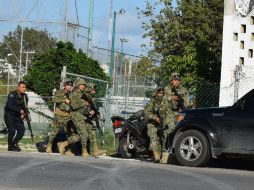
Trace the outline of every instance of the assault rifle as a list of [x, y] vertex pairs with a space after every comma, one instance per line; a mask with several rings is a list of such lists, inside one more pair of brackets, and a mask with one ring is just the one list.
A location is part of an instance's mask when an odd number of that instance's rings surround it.
[[156, 125], [157, 129], [157, 134], [159, 138], [159, 141], [161, 150], [162, 152], [163, 144], [163, 139], [165, 138], [164, 135], [164, 128], [163, 119], [160, 114], [158, 110], [157, 113], [156, 113], [160, 120], [160, 123]]
[[103, 132], [100, 126], [99, 121], [99, 116], [100, 114], [91, 98], [87, 97], [87, 96], [84, 92], [81, 98], [83, 100], [87, 102], [88, 102], [90, 109], [94, 111], [95, 113], [91, 116], [90, 114], [86, 114], [88, 121], [88, 122], [92, 123], [92, 120], [94, 120], [96, 124], [95, 126], [99, 133], [101, 137], [103, 136]]
[[[24, 111], [24, 116], [27, 122], [28, 128], [30, 132], [32, 141], [32, 144], [34, 142], [33, 139], [34, 136], [32, 130], [31, 123], [31, 119], [30, 114], [26, 105], [26, 102], [24, 102], [22, 108]], [[26, 101], [25, 99], [24, 101]]]
[[186, 108], [184, 104], [184, 101], [182, 97], [179, 93], [177, 89], [176, 90], [176, 86], [175, 88], [174, 86], [172, 90], [175, 95], [175, 97], [176, 95], [178, 99], [177, 104], [177, 108], [182, 110], [182, 111], [186, 110]]

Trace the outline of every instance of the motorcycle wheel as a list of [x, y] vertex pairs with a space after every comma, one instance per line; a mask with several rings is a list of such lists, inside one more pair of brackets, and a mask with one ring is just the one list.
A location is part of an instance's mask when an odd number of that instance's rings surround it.
[[136, 154], [135, 149], [129, 149], [129, 144], [127, 144], [127, 139], [128, 138], [125, 137], [121, 138], [119, 143], [119, 147], [118, 149], [121, 156], [123, 158], [129, 159], [130, 158], [135, 158], [136, 156]]

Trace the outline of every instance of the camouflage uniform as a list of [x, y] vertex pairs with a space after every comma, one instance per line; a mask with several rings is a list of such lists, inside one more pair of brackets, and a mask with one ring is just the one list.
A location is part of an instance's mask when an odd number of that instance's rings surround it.
[[[165, 94], [165, 100], [169, 110], [168, 113], [168, 120], [171, 120], [171, 122], [169, 121], [168, 127], [165, 128], [164, 132], [164, 136], [167, 137], [172, 131], [175, 127], [177, 123], [177, 117], [180, 111], [184, 111], [179, 108], [178, 102], [172, 99], [172, 96], [176, 96], [176, 95], [173, 89], [174, 87], [171, 82], [169, 85], [164, 88]], [[189, 106], [190, 104], [188, 90], [181, 86], [177, 87], [175, 87], [176, 92], [177, 90], [178, 95], [180, 95], [183, 100], [183, 104], [186, 106]], [[174, 72], [171, 76], [171, 81], [173, 80], [177, 80], [181, 81], [180, 76], [178, 73]]]
[[[168, 104], [173, 112], [172, 111], [174, 118], [174, 122], [176, 126], [177, 122], [177, 116], [180, 111], [184, 111], [178, 107], [178, 102], [172, 99], [172, 96], [175, 96], [175, 94], [173, 90], [173, 86], [174, 85], [170, 84], [169, 85], [165, 87], [165, 98], [168, 103]], [[181, 86], [180, 87], [176, 87], [176, 89], [179, 95], [182, 97], [184, 105], [188, 107], [190, 104], [189, 98], [189, 94], [186, 88], [185, 88]]]
[[[97, 156], [105, 153], [105, 151], [100, 149], [97, 144], [97, 134], [96, 125], [96, 121], [93, 119], [88, 121], [88, 137], [90, 141], [90, 150], [94, 151], [92, 152], [93, 156]], [[90, 101], [94, 104], [92, 105], [96, 105], [95, 100], [92, 93], [91, 92], [92, 90], [96, 90], [96, 85], [93, 83], [88, 83], [87, 86], [86, 91], [86, 95], [89, 100]], [[93, 110], [91, 108], [89, 105], [89, 109], [86, 110], [88, 115], [89, 115], [89, 112]]]
[[71, 118], [76, 128], [79, 138], [76, 133], [75, 135], [74, 133], [70, 136], [68, 138], [68, 143], [71, 144], [79, 141], [79, 139], [81, 140], [82, 150], [86, 149], [87, 145], [88, 135], [88, 124], [86, 121], [87, 118], [86, 117], [84, 114], [84, 110], [86, 110], [88, 106], [88, 103], [85, 101], [81, 99], [83, 92], [77, 89], [75, 89], [72, 94], [71, 97], [71, 105], [73, 110], [71, 114]]
[[[54, 96], [52, 100], [55, 104], [56, 102], [55, 116], [51, 124], [52, 129], [50, 133], [49, 139], [49, 143], [52, 144], [56, 136], [59, 132], [61, 128], [63, 126], [66, 133], [66, 126], [68, 122], [70, 119], [70, 105], [66, 103], [65, 102], [66, 99], [69, 99], [69, 94], [71, 94], [64, 89], [59, 89], [61, 90], [56, 91]], [[49, 152], [51, 151], [46, 151]]]
[[[162, 131], [159, 130], [163, 130], [164, 125], [170, 121], [167, 116], [168, 112], [167, 105], [165, 105], [164, 97], [153, 96], [148, 102], [144, 108], [145, 116], [148, 120], [147, 128], [148, 134], [150, 138], [150, 147], [152, 150], [155, 157], [155, 161], [159, 160], [161, 156], [162, 142], [159, 141], [163, 139], [163, 134], [157, 134]], [[160, 125], [155, 122], [156, 116], [160, 118]]]
[[[80, 136], [77, 130], [76, 129], [76, 125], [75, 127], [74, 125], [75, 129], [72, 128], [68, 129], [67, 137], [68, 141], [69, 144], [73, 144], [81, 140]], [[91, 138], [89, 137], [90, 133], [90, 130], [88, 130], [92, 127], [90, 126], [91, 124], [87, 122], [86, 123], [86, 128], [88, 129], [87, 132], [87, 138]], [[82, 115], [83, 116], [87, 115], [85, 114], [89, 108], [89, 104], [87, 102], [87, 105], [85, 109], [83, 110]], [[87, 119], [87, 117], [83, 117], [86, 119]], [[82, 94], [83, 96], [83, 91]], [[73, 115], [72, 113], [71, 115]]]
[[[94, 126], [93, 122], [89, 122], [88, 124], [89, 130], [90, 128], [89, 133], [89, 138], [91, 146], [90, 148], [94, 149], [94, 146], [97, 140], [96, 137], [96, 128]], [[88, 93], [89, 91], [88, 92], [87, 90], [86, 95], [90, 101], [91, 100], [95, 105], [95, 101], [93, 97], [93, 96]], [[90, 109], [86, 111], [88, 112], [88, 113], [92, 110]]]

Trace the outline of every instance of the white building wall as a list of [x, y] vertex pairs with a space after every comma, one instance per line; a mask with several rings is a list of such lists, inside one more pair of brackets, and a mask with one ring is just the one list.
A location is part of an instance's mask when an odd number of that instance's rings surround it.
[[47, 116], [53, 119], [54, 115], [53, 112], [50, 110], [45, 102], [42, 98], [42, 97], [38, 95], [33, 92], [27, 92], [28, 98], [29, 98], [28, 107], [29, 109], [32, 122], [33, 123], [48, 123], [49, 121], [49, 119], [44, 116]]
[[[219, 106], [228, 106], [233, 104], [236, 99], [241, 97], [250, 90], [254, 88], [254, 41], [254, 13], [253, 9], [246, 17], [241, 16], [236, 10], [235, 1], [231, 0], [224, 0], [225, 7], [224, 8], [223, 44], [222, 47], [222, 63], [221, 72], [220, 95], [220, 99]], [[236, 87], [236, 81], [234, 73], [237, 65], [241, 68], [239, 82]], [[247, 28], [243, 31], [244, 26]], [[254, 1], [252, 0], [251, 5]]]

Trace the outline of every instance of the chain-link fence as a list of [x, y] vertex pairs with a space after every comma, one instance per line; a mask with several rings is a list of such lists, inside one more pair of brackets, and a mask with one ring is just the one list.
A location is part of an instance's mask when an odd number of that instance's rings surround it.
[[[17, 37], [19, 47], [13, 47], [9, 42], [4, 41], [5, 37], [10, 31], [14, 31], [19, 24], [23, 28], [33, 28], [37, 30], [44, 30], [48, 31], [50, 35], [58, 40], [68, 41], [72, 42], [77, 49], [81, 49], [92, 58], [98, 61], [102, 68], [109, 74], [110, 64], [113, 68], [112, 85], [104, 81], [73, 73], [66, 71], [62, 78], [67, 77], [76, 80], [77, 77], [83, 78], [88, 82], [94, 82], [97, 86], [97, 92], [96, 96], [97, 106], [100, 112], [104, 126], [111, 127], [110, 117], [113, 115], [123, 115], [121, 111], [133, 112], [143, 108], [156, 86], [154, 77], [141, 77], [136, 74], [136, 68], [141, 57], [115, 51], [114, 64], [111, 61], [111, 50], [98, 47], [94, 47], [88, 48], [88, 28], [84, 26], [79, 25], [77, 20], [69, 22], [67, 18], [66, 0], [60, 0], [56, 1], [48, 0], [29, 0], [25, 1], [11, 0], [0, 0], [2, 7], [0, 15], [0, 21], [1, 25], [0, 34], [0, 44], [5, 44], [9, 54], [0, 57], [0, 114], [1, 120], [0, 127], [4, 126], [3, 117], [4, 107], [8, 93], [15, 89], [19, 79], [23, 77], [27, 72], [32, 64], [32, 59], [35, 52], [28, 48], [22, 42], [22, 38], [28, 38], [22, 34], [22, 29]], [[235, 71], [231, 86], [220, 88], [219, 84], [202, 81], [193, 82], [191, 86], [185, 86], [190, 92], [190, 98], [193, 103], [194, 107], [200, 108], [207, 107], [216, 107], [220, 105], [233, 103], [247, 92], [254, 87], [252, 75], [254, 67], [238, 67]], [[29, 91], [29, 108], [32, 115], [32, 124], [37, 135], [48, 130], [48, 126], [53, 115], [45, 101], [52, 97], [41, 97]], [[17, 63], [10, 65], [8, 62], [8, 56], [13, 56]], [[18, 49], [18, 55], [14, 54], [14, 49]], [[40, 46], [44, 46], [44, 42], [40, 40]], [[51, 10], [48, 12], [49, 6]]]
[[[32, 129], [35, 136], [41, 135], [45, 135], [50, 129], [50, 125], [49, 125], [53, 116], [53, 112], [50, 110], [46, 101], [51, 99], [51, 97], [43, 97], [39, 96], [32, 92], [27, 92], [29, 100], [28, 105], [29, 113], [30, 111]], [[7, 100], [7, 96], [5, 95], [1, 95], [0, 98], [0, 119], [1, 121], [0, 126], [0, 130], [4, 129], [6, 127], [4, 121], [4, 108]], [[25, 125], [27, 125], [26, 123], [25, 121]], [[29, 133], [28, 130], [27, 133]]]
[[254, 67], [252, 66], [236, 65], [235, 68], [232, 73], [232, 76], [228, 76], [231, 77], [231, 84], [225, 87], [220, 87], [220, 100], [219, 105], [222, 106], [228, 106], [232, 105], [243, 96], [251, 90], [254, 89], [254, 74], [253, 76], [254, 71]]
[[122, 111], [129, 112], [134, 112], [143, 109], [144, 105], [146, 104], [152, 93], [156, 87], [156, 85], [153, 77], [147, 77], [135, 76], [137, 75], [131, 76], [128, 75], [124, 76], [118, 76], [112, 86], [111, 107], [111, 112], [113, 115], [117, 115], [121, 114]]
[[[85, 76], [75, 74], [65, 71], [65, 74], [61, 74], [63, 78], [71, 78], [74, 82], [77, 77], [86, 79], [87, 83], [91, 82], [96, 84], [97, 88], [96, 100], [98, 109], [101, 114], [100, 116], [102, 127], [111, 127], [111, 116], [116, 115], [127, 116], [122, 112], [134, 112], [143, 108], [151, 96], [156, 86], [154, 77], [142, 77], [134, 75], [117, 76], [114, 83], [110, 85], [107, 81], [100, 80]], [[53, 114], [45, 100], [51, 100], [51, 97], [41, 97], [32, 92], [28, 92], [29, 100], [28, 106], [31, 113], [33, 130], [35, 131], [35, 134], [45, 134], [50, 130], [49, 125], [52, 117], [53, 119]], [[190, 93], [190, 98], [195, 108], [214, 107], [219, 106], [219, 86], [220, 85], [206, 82], [197, 81], [192, 83], [192, 86], [186, 86]], [[0, 97], [0, 105], [1, 129], [5, 126], [3, 118], [4, 110], [7, 94], [11, 91], [16, 89], [16, 85], [10, 85], [2, 84], [0, 87], [1, 96]], [[242, 78], [239, 89], [244, 89], [249, 86]]]
[[[106, 109], [108, 105], [107, 104], [107, 94], [109, 87], [108, 81], [106, 81], [99, 79], [94, 78], [82, 75], [80, 75], [73, 73], [67, 72], [67, 68], [65, 67], [64, 66], [61, 75], [62, 81], [63, 81], [67, 78], [73, 80], [71, 81], [75, 81], [78, 78], [84, 78], [87, 84], [92, 83], [96, 85], [96, 93], [94, 96], [96, 100], [96, 107], [100, 113], [99, 118], [100, 116], [100, 123], [102, 128], [105, 128], [105, 123], [107, 112], [108, 110]], [[76, 88], [75, 85], [74, 88]]]
[[251, 90], [254, 89], [254, 74], [254, 67], [252, 66], [245, 66], [240, 69], [239, 70], [240, 74], [239, 75], [238, 84], [236, 90], [237, 98], [236, 100], [240, 99], [243, 96]]
[[206, 82], [208, 81], [203, 81], [199, 80], [201, 81], [196, 81], [192, 82], [192, 86], [188, 85], [186, 87], [189, 92], [189, 97], [191, 104], [193, 108], [201, 108], [214, 107], [218, 107], [219, 105], [219, 99], [220, 85], [216, 83]]

